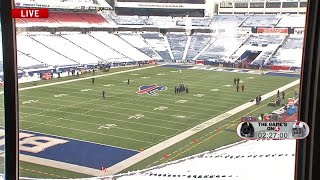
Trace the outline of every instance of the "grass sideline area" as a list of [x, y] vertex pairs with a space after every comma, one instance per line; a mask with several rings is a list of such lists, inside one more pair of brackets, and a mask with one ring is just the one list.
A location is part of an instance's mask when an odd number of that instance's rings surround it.
[[[20, 129], [72, 138], [109, 145], [140, 151], [148, 148], [173, 136], [253, 99], [259, 94], [263, 95], [297, 79], [294, 78], [256, 75], [252, 74], [181, 69], [183, 73], [179, 74], [179, 69], [159, 67], [154, 68], [96, 78], [93, 85], [90, 79], [28, 90], [20, 91]], [[194, 154], [226, 145], [239, 140], [235, 132], [236, 126], [239, 122], [239, 117], [253, 110], [249, 109], [235, 115], [163, 151], [135, 165], [124, 171], [141, 169], [185, 157]], [[156, 92], [158, 96], [151, 96], [147, 94], [140, 95], [136, 94], [140, 85], [156, 85], [167, 86], [167, 91]], [[45, 172], [67, 177], [77, 177], [81, 174], [67, 172], [47, 167], [43, 167]], [[234, 77], [239, 77], [245, 85], [245, 92], [236, 92], [233, 82]], [[174, 85], [187, 84], [191, 92], [187, 93], [174, 94]], [[21, 163], [21, 168], [35, 170], [40, 168], [30, 163]], [[37, 84], [69, 80], [70, 77], [49, 81], [41, 81]], [[271, 112], [272, 108], [261, 105], [259, 112]], [[33, 83], [23, 83], [20, 87], [33, 86]], [[102, 91], [106, 91], [107, 98], [102, 98]], [[169, 158], [163, 158], [164, 153], [169, 153]], [[127, 86], [127, 79], [130, 79], [130, 86]], [[215, 129], [222, 126], [221, 131]], [[197, 138], [197, 143], [192, 142]], [[119, 67], [119, 71], [125, 69]], [[232, 120], [238, 118], [238, 122]], [[49, 174], [46, 178], [52, 178]]]
[[[232, 116], [223, 121], [216, 124], [198, 133], [193, 136], [186, 139], [158, 153], [153, 156], [142, 161], [123, 171], [122, 173], [139, 170], [156, 166], [161, 164], [180, 159], [196, 154], [211, 150], [230, 144], [243, 140], [239, 138], [236, 132], [236, 128], [240, 122], [240, 118], [244, 116], [253, 116], [257, 117], [262, 113], [269, 113], [275, 110], [279, 109], [279, 107], [275, 107], [267, 106], [272, 98], [268, 98], [259, 105], [251, 107]], [[287, 97], [294, 97], [294, 91], [300, 87], [298, 85], [287, 90]], [[164, 156], [166, 153], [168, 156], [166, 159]]]

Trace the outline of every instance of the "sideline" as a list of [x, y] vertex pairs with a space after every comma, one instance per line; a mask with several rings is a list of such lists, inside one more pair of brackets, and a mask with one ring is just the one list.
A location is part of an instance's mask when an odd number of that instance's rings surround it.
[[[246, 103], [226, 112], [194, 127], [173, 137], [154, 146], [131, 157], [108, 168], [107, 173], [107, 175], [114, 175], [120, 172], [141, 161], [167, 148], [193, 135], [211, 126], [232, 116], [233, 115], [238, 113], [250, 107], [255, 105], [255, 102], [248, 102]], [[301, 80], [296, 80], [282, 87], [268, 93], [262, 96], [262, 101], [263, 101], [277, 94], [277, 91], [283, 91], [292, 87], [299, 84]]]
[[[32, 86], [18, 89], [21, 91], [26, 90], [39, 88], [44, 87], [52, 86], [61, 84], [65, 84], [71, 82], [75, 82], [89, 79], [94, 78], [96, 78], [108, 76], [119, 74], [130, 72], [132, 72], [147, 69], [161, 66], [163, 65], [154, 65], [156, 66], [151, 66], [139, 68], [133, 69], [122, 71], [114, 72], [114, 73], [98, 75], [94, 76], [84, 77], [82, 78], [69, 80], [56, 82], [55, 83], [51, 83], [40, 85]], [[4, 91], [2, 91], [1, 90], [0, 95], [4, 93]]]

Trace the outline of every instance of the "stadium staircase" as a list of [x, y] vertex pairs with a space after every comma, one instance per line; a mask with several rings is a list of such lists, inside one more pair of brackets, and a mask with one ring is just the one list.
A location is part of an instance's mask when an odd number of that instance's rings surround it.
[[240, 48], [246, 43], [248, 43], [246, 42], [250, 39], [251, 35], [249, 35], [237, 49], [227, 58], [232, 59], [233, 57]]
[[239, 27], [243, 27], [242, 26], [244, 23], [250, 16], [246, 16], [246, 18], [240, 23]]
[[116, 53], [117, 53], [123, 56], [124, 57], [125, 57], [133, 61], [135, 61], [133, 59], [116, 50], [105, 43], [97, 38], [89, 34], [89, 36], [91, 36], [93, 38], [106, 46]]
[[104, 59], [100, 57], [95, 54], [94, 54], [86, 49], [75, 43], [69, 39], [63, 36], [59, 36], [62, 38], [68, 41], [76, 46], [90, 54], [103, 61], [107, 60], [105, 59]]
[[164, 38], [167, 49], [172, 60], [174, 60], [175, 59], [172, 52], [169, 41], [168, 40], [167, 36], [163, 36], [163, 38]]
[[192, 37], [190, 36], [188, 36], [187, 42], [185, 47], [184, 54], [183, 55], [182, 60], [186, 60], [186, 59], [188, 52], [191, 42]]
[[279, 19], [275, 25], [274, 24], [273, 28], [276, 27], [277, 27], [277, 26], [282, 19], [282, 17], [280, 18]]
[[44, 65], [47, 64], [35, 58], [29, 54], [23, 52], [19, 50], [17, 50], [17, 51], [26, 56], [36, 61], [37, 61], [42, 64]]
[[204, 47], [192, 60], [197, 60], [197, 58], [199, 58], [203, 52], [204, 53], [212, 44], [214, 44], [217, 39], [218, 41], [218, 37], [215, 37], [211, 39]]
[[40, 44], [49, 49], [62, 56], [70, 60], [71, 61], [75, 62], [75, 63], [79, 64], [81, 63], [77, 61], [69, 57], [68, 57], [65, 55], [59, 52], [52, 48], [51, 48], [39, 41], [30, 36], [27, 37], [29, 37], [34, 41]]
[[[144, 54], [149, 57], [151, 58], [149, 59], [152, 59], [149, 55], [145, 53], [141, 50], [138, 48], [134, 46], [126, 40], [120, 36], [118, 35], [117, 35], [119, 38], [128, 44], [132, 47]], [[149, 47], [152, 48], [151, 46]], [[149, 45], [149, 44], [148, 43], [148, 45]], [[152, 50], [153, 50], [154, 49], [152, 49]], [[156, 53], [156, 52], [155, 51], [155, 53]], [[158, 53], [157, 52], [157, 54], [158, 54]], [[160, 55], [159, 54], [159, 56], [160, 56]]]
[[270, 60], [278, 51], [287, 40], [288, 40], [289, 36], [288, 34], [282, 41], [280, 45], [279, 43], [279, 45], [267, 59], [265, 63], [266, 65]]
[[145, 41], [147, 40], [142, 36], [139, 34], [139, 35], [143, 40], [153, 51], [154, 52], [160, 57], [163, 59], [163, 57], [150, 45], [151, 44], [147, 42], [149, 41]]

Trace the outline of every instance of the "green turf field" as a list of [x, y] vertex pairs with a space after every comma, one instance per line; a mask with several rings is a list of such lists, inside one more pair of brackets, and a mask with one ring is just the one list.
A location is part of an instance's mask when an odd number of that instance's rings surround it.
[[[263, 95], [295, 80], [295, 78], [279, 77], [237, 73], [182, 69], [181, 75], [178, 69], [172, 68], [156, 67], [149, 69], [96, 78], [93, 85], [90, 79], [21, 91], [19, 92], [20, 102], [20, 125], [21, 129], [83, 140], [136, 150], [146, 149], [199, 124], [236, 107], [253, 99], [259, 94]], [[235, 131], [233, 132], [238, 121], [230, 122], [230, 117], [227, 121], [223, 121], [211, 128], [222, 127], [233, 130], [228, 131], [229, 135], [223, 136], [218, 134], [214, 136], [221, 136], [218, 142], [213, 138], [201, 144], [207, 147], [198, 146], [191, 148], [189, 141], [193, 138], [206, 139], [212, 135], [210, 130], [204, 130], [203, 134], [198, 134], [141, 162], [128, 170], [140, 169], [180, 158], [234, 142], [239, 141]], [[167, 86], [167, 91], [156, 92], [157, 96], [151, 96], [147, 94], [140, 95], [136, 93], [140, 85], [156, 85]], [[245, 86], [245, 92], [236, 92], [233, 82], [234, 77], [239, 77]], [[174, 86], [185, 83], [191, 91], [187, 93], [174, 94]], [[239, 118], [248, 111], [239, 113], [231, 118]], [[166, 159], [161, 157], [167, 152], [171, 155]], [[32, 82], [19, 86], [24, 87], [32, 86]], [[264, 112], [272, 109], [261, 105]], [[102, 91], [106, 91], [107, 98], [102, 98]], [[73, 177], [78, 176], [67, 173], [64, 177]], [[28, 163], [23, 163], [22, 168], [28, 169]], [[54, 172], [58, 170], [48, 168], [47, 172]], [[63, 78], [55, 81], [63, 81], [71, 78]], [[127, 79], [130, 79], [130, 86], [127, 86]], [[51, 177], [42, 174], [38, 177]], [[29, 175], [25, 169], [22, 174]], [[48, 82], [42, 80], [39, 84]], [[61, 176], [65, 173], [55, 173]], [[251, 111], [258, 107], [253, 107]]]

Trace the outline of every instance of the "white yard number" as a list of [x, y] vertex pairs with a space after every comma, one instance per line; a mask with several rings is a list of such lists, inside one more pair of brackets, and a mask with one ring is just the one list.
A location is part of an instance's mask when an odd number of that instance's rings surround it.
[[239, 83], [244, 83], [244, 81], [242, 80], [240, 80]]
[[193, 96], [198, 97], [199, 97], [199, 98], [204, 96], [204, 94], [197, 94]]
[[179, 115], [174, 115], [174, 117], [182, 119], [185, 119], [186, 117], [187, 116]]
[[225, 87], [232, 87], [234, 85], [228, 84], [226, 85], [223, 86]]
[[174, 102], [176, 103], [186, 103], [188, 101], [186, 100], [180, 100], [178, 101]]
[[61, 94], [57, 95], [54, 95], [54, 97], [61, 97], [68, 96], [68, 94]]
[[160, 73], [158, 74], [155, 75], [161, 76], [165, 75], [165, 73]]
[[215, 92], [219, 91], [219, 89], [213, 89], [209, 91]]
[[134, 118], [135, 119], [139, 119], [145, 116], [142, 114], [134, 114], [136, 115], [131, 116], [130, 115], [128, 119], [133, 119]]
[[143, 79], [150, 79], [150, 77], [140, 77]]
[[106, 87], [110, 87], [115, 85], [112, 84], [103, 85]]
[[157, 107], [159, 108], [154, 108], [154, 110], [160, 110], [160, 111], [168, 109], [168, 107], [162, 106]]
[[22, 104], [29, 104], [34, 103], [39, 101], [37, 100], [30, 100], [22, 102]]
[[81, 92], [85, 92], [93, 90], [91, 89], [83, 89], [85, 90], [81, 90]]
[[117, 125], [115, 124], [107, 124], [102, 126], [101, 126], [97, 129], [109, 129], [117, 127]]

